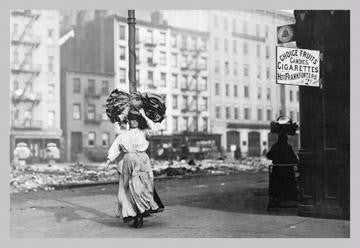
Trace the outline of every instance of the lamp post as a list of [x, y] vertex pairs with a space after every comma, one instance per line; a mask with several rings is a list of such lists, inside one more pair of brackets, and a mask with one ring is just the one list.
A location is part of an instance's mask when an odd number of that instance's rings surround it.
[[135, 10], [128, 10], [128, 33], [129, 57], [129, 75], [128, 73], [129, 81], [129, 94], [137, 92], [136, 87], [136, 62], [135, 41], [135, 31], [136, 33], [135, 24], [136, 26]]

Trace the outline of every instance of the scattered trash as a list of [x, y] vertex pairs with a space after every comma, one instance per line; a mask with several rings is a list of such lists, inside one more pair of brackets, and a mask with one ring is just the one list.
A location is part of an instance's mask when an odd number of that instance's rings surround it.
[[[115, 165], [111, 166], [108, 170], [104, 171], [101, 163], [97, 164], [88, 164], [77, 163], [73, 164], [54, 164], [50, 167], [46, 164], [40, 164], [26, 165], [26, 167], [11, 167], [9, 184], [10, 184], [11, 193], [25, 192], [41, 190], [48, 191], [54, 190], [53, 185], [79, 184], [93, 182], [105, 182], [118, 180], [118, 175]], [[190, 164], [186, 160], [176, 161], [164, 161], [152, 160], [151, 162], [155, 177], [159, 178], [176, 176], [180, 177], [193, 174], [200, 175], [204, 175], [208, 174], [215, 175], [226, 175], [231, 173], [248, 172], [267, 172], [271, 162], [265, 158], [246, 158], [238, 161], [216, 160], [192, 160]]]

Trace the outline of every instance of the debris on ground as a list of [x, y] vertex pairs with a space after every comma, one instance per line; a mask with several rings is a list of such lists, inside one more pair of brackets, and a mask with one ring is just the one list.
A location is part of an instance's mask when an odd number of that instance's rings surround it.
[[[10, 174], [10, 185], [11, 193], [26, 192], [40, 190], [50, 191], [55, 189], [55, 186], [72, 184], [72, 185], [98, 182], [99, 183], [119, 180], [115, 164], [106, 170], [104, 170], [105, 164], [88, 164], [76, 163], [74, 164], [54, 164], [50, 166], [46, 164], [36, 164], [21, 166], [12, 166]], [[267, 172], [271, 162], [265, 158], [244, 158], [246, 159], [236, 161], [230, 160], [193, 160], [187, 161], [183, 160], [179, 161], [158, 161], [152, 160], [152, 164], [154, 176], [158, 178], [192, 175], [210, 175], [225, 174], [247, 172]]]

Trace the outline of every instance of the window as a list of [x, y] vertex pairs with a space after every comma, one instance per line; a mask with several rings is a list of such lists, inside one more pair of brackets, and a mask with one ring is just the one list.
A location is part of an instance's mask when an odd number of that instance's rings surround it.
[[54, 56], [49, 56], [48, 59], [48, 71], [50, 72], [54, 72], [54, 58], [55, 60]]
[[171, 37], [171, 46], [174, 48], [178, 47], [177, 46], [177, 38], [176, 34], [172, 34]]
[[230, 72], [229, 66], [229, 62], [225, 61], [225, 73], [228, 75]]
[[215, 73], [220, 73], [220, 64], [219, 60], [216, 60], [215, 63], [215, 71], [214, 69]]
[[272, 113], [271, 109], [267, 109], [267, 120], [270, 121], [271, 121], [272, 117]]
[[93, 104], [89, 104], [87, 108], [87, 119], [90, 120], [94, 120], [95, 118], [95, 105]]
[[237, 41], [235, 40], [233, 40], [233, 53], [236, 54], [237, 54]]
[[233, 19], [232, 22], [232, 32], [236, 32], [237, 29], [236, 24], [236, 19]]
[[95, 136], [96, 138], [95, 132], [89, 132], [88, 135], [88, 146], [90, 147], [94, 147], [95, 145]]
[[289, 98], [290, 102], [293, 102], [293, 92], [291, 89], [289, 92], [289, 96], [290, 100]]
[[224, 30], [226, 30], [227, 32], [228, 28], [228, 20], [225, 16], [224, 19]]
[[234, 97], [238, 97], [238, 85], [234, 85]]
[[49, 99], [53, 100], [54, 98], [55, 100], [55, 85], [53, 84], [48, 84], [48, 95]]
[[160, 32], [160, 45], [161, 45], [165, 46], [166, 44], [166, 33], [162, 32]]
[[73, 78], [73, 92], [74, 94], [78, 94], [81, 93], [81, 83], [80, 78]]
[[120, 80], [120, 83], [125, 83], [126, 81], [126, 70], [124, 68], [120, 68], [120, 72], [119, 76]]
[[187, 88], [188, 80], [188, 76], [187, 75], [183, 75], [182, 77], [181, 88], [183, 89]]
[[166, 65], [166, 52], [160, 52], [159, 61], [161, 66], [162, 65]]
[[181, 47], [185, 49], [186, 49], [187, 45], [187, 36], [183, 35], [182, 36], [182, 42]]
[[73, 119], [76, 120], [80, 120], [81, 118], [81, 108], [80, 104], [73, 104]]
[[205, 38], [200, 38], [200, 48], [202, 51], [206, 51], [207, 49], [206, 41]]
[[294, 120], [294, 112], [293, 111], [289, 111], [289, 116], [291, 120]]
[[225, 87], [225, 95], [228, 96], [229, 96], [229, 84], [226, 84]]
[[13, 91], [15, 91], [19, 89], [19, 82], [18, 81], [14, 81], [13, 84]]
[[139, 52], [139, 48], [136, 48], [135, 51], [136, 60], [139, 64], [140, 62], [140, 57]]
[[121, 25], [119, 25], [119, 39], [121, 40], [125, 40], [125, 26]]
[[48, 38], [53, 38], [54, 30], [52, 29], [48, 29]]
[[16, 23], [14, 23], [13, 28], [13, 36], [15, 36], [16, 37], [18, 33], [18, 24]]
[[226, 39], [224, 39], [224, 51], [227, 52], [228, 52], [228, 40]]
[[226, 119], [230, 119], [230, 107], [226, 107], [225, 111], [226, 109]]
[[187, 110], [188, 106], [188, 96], [183, 96], [182, 107], [183, 110]]
[[269, 26], [266, 25], [265, 28], [265, 37], [268, 38], [269, 34]]
[[152, 45], [153, 41], [153, 31], [151, 30], [147, 30], [147, 34], [146, 39], [147, 43], [151, 43]]
[[247, 34], [247, 22], [244, 21], [243, 24], [243, 33], [246, 34]]
[[153, 59], [154, 55], [153, 50], [149, 49], [147, 51], [147, 63], [149, 64], [153, 64]]
[[219, 83], [215, 83], [215, 95], [219, 96], [220, 94], [220, 84]]
[[176, 132], [178, 131], [178, 117], [177, 116], [173, 116], [173, 131]]
[[135, 35], [135, 40], [136, 44], [140, 43], [140, 37], [139, 32], [139, 28], [136, 28]]
[[200, 90], [207, 90], [207, 78], [205, 77], [201, 77], [200, 80]]
[[269, 59], [270, 57], [270, 47], [268, 46], [266, 46], [266, 59]]
[[55, 124], [55, 112], [53, 111], [49, 111], [48, 114], [48, 126], [54, 126]]
[[215, 37], [214, 40], [214, 50], [219, 50], [219, 38]]
[[261, 79], [261, 75], [262, 77], [261, 72], [261, 66], [257, 66], [257, 78], [260, 79]]
[[244, 118], [245, 120], [249, 120], [250, 118], [250, 109], [246, 107], [245, 109], [244, 107]]
[[190, 47], [191, 49], [195, 50], [196, 49], [197, 41], [195, 37], [191, 37], [191, 38], [190, 42], [191, 40]]
[[172, 74], [172, 78], [171, 76], [172, 80], [172, 88], [178, 88], [178, 78], [177, 74]]
[[257, 57], [260, 58], [261, 57], [261, 53], [260, 49], [261, 49], [259, 44], [256, 45]]
[[160, 80], [161, 78], [160, 82], [161, 82], [160, 86], [166, 87], [166, 73], [161, 73], [160, 76]]
[[95, 92], [95, 80], [91, 79], [88, 79], [88, 93], [90, 94], [94, 94]]
[[257, 112], [259, 122], [260, 121], [262, 121], [263, 117], [262, 118], [263, 113], [262, 115], [262, 109], [259, 108]]
[[238, 66], [237, 62], [234, 62], [233, 67], [233, 73], [235, 76], [238, 75]]
[[205, 57], [201, 57], [200, 64], [200, 69], [203, 70], [207, 70], [207, 59]]
[[239, 116], [238, 107], [234, 107], [234, 119], [237, 119], [235, 120], [239, 119]]
[[202, 119], [203, 125], [202, 130], [203, 132], [207, 132], [208, 130], [208, 118], [204, 117]]
[[173, 107], [172, 105], [173, 109], [178, 109], [178, 96], [177, 95], [173, 95]]
[[217, 119], [220, 119], [221, 117], [220, 106], [216, 106], [215, 109], [215, 114]]
[[266, 69], [266, 78], [269, 79], [270, 79], [270, 69], [268, 66]]
[[260, 99], [262, 98], [262, 93], [261, 95], [262, 91], [261, 93], [261, 87], [258, 87], [258, 89], [257, 98]]
[[148, 78], [147, 76], [148, 80], [148, 84], [150, 85], [154, 85], [153, 76], [153, 72], [152, 71], [148, 71]]
[[249, 75], [249, 65], [248, 64], [244, 64], [243, 67], [243, 75], [246, 77], [250, 76]]
[[172, 53], [171, 58], [171, 63], [172, 67], [177, 67], [177, 62], [178, 58], [177, 60], [177, 54], [176, 53]]
[[213, 19], [213, 23], [215, 28], [218, 28], [218, 16], [216, 15], [214, 15]]
[[183, 123], [182, 130], [188, 130], [189, 128], [189, 118], [187, 117], [183, 117]]
[[260, 28], [259, 24], [256, 24], [256, 36], [259, 36], [260, 34]]
[[271, 89], [269, 88], [267, 88], [267, 97], [266, 95], [267, 100], [271, 100]]
[[248, 44], [249, 43], [245, 42], [243, 44], [243, 53], [244, 55], [248, 55]]
[[140, 71], [138, 70], [136, 70], [136, 80], [137, 86], [140, 86]]
[[203, 111], [207, 111], [208, 109], [208, 98], [207, 97], [203, 97], [202, 99], [202, 103], [201, 110]]
[[[101, 89], [102, 95], [108, 95], [109, 93], [109, 82], [104, 80], [103, 82], [102, 80], [102, 85]], [[138, 70], [137, 71], [138, 73]]]
[[249, 98], [249, 87], [248, 86], [244, 86], [244, 96], [245, 98]]
[[125, 60], [126, 59], [125, 54], [125, 46], [120, 46], [119, 48], [120, 56], [120, 60]]
[[109, 145], [109, 134], [105, 132], [103, 133], [102, 134], [102, 146], [104, 147], [108, 147]]
[[13, 55], [13, 62], [16, 66], [19, 62], [19, 54], [17, 50], [14, 50]]

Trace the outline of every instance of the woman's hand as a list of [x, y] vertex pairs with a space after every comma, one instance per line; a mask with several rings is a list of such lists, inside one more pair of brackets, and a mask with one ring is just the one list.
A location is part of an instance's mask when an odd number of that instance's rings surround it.
[[104, 171], [107, 170], [111, 162], [110, 159], [107, 159], [104, 169], [103, 168]]
[[141, 108], [140, 110], [139, 108], [139, 112], [142, 116], [146, 116], [145, 112], [143, 108]]

